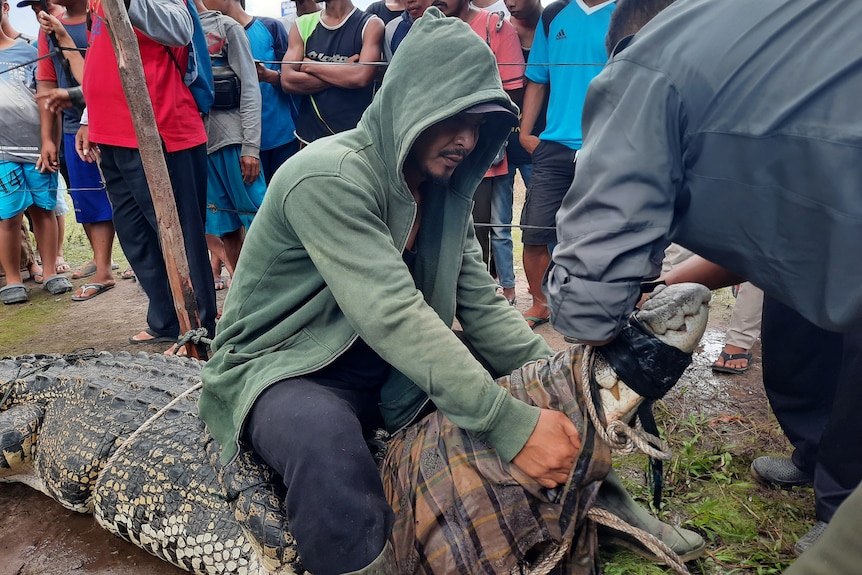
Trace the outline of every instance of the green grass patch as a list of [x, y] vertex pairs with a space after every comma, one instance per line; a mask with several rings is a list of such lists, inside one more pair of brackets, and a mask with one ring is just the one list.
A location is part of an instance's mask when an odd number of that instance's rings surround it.
[[[668, 439], [674, 455], [664, 466], [664, 490], [661, 510], [652, 510], [662, 521], [697, 531], [707, 540], [707, 552], [702, 559], [687, 564], [693, 575], [768, 575], [781, 573], [793, 560], [792, 545], [812, 526], [813, 494], [809, 489], [786, 491], [766, 488], [756, 483], [749, 474], [750, 458], [734, 455], [740, 451], [739, 444], [727, 441], [705, 416], [693, 414], [683, 417], [670, 413], [661, 401], [655, 408], [660, 427], [670, 428]], [[605, 575], [657, 575], [671, 572], [667, 567], [655, 565], [631, 552], [604, 549], [601, 556]], [[648, 461], [645, 455], [615, 457], [617, 469], [628, 489], [642, 505], [648, 506], [651, 496], [646, 482]], [[757, 444], [757, 437], [749, 438]]]
[[61, 328], [66, 314], [65, 311], [72, 302], [67, 296], [61, 301], [55, 301], [56, 297], [45, 292], [40, 285], [28, 283], [28, 287], [33, 286], [29, 294], [30, 300], [26, 305], [3, 306], [0, 315], [0, 356], [32, 353], [32, 350], [23, 349], [22, 343], [34, 338], [44, 331], [44, 325], [54, 325], [57, 329]]

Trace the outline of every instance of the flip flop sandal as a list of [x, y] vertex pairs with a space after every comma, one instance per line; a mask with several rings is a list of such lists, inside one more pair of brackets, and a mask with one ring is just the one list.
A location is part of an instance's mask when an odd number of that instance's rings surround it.
[[[80, 287], [78, 291], [71, 297], [71, 301], [87, 301], [114, 287], [114, 284], [86, 283]], [[87, 294], [88, 291], [92, 291], [92, 293]]]
[[148, 339], [135, 339], [135, 336], [131, 336], [128, 341], [132, 344], [168, 343], [176, 343], [178, 337], [162, 336], [155, 332], [150, 328], [146, 328], [143, 332], [152, 337]]
[[[716, 372], [734, 374], [740, 374], [746, 372], [750, 367], [752, 355], [751, 352], [733, 354], [729, 354], [723, 351], [722, 350], [719, 357], [724, 360], [725, 365], [717, 365], [714, 363], [711, 367], [712, 371]], [[743, 359], [747, 361], [746, 367], [740, 368], [725, 367], [727, 362], [733, 360], [741, 360]]]
[[528, 322], [532, 322], [532, 325], [529, 327], [534, 330], [539, 326], [549, 322], [550, 321], [549, 317], [542, 318], [531, 316], [524, 316], [524, 320]]
[[121, 279], [126, 279], [137, 280], [136, 275], [133, 269], [134, 268], [127, 268], [127, 269], [123, 271], [120, 275]]
[[77, 270], [72, 274], [72, 279], [81, 279], [89, 277], [95, 275], [97, 268], [96, 264], [92, 260]]
[[55, 272], [58, 274], [68, 273], [71, 269], [71, 267], [62, 257], [58, 257], [55, 267]]
[[8, 305], [19, 303], [24, 303], [29, 300], [26, 289], [24, 285], [20, 283], [5, 286], [0, 289], [0, 300], [3, 304]]
[[44, 283], [43, 288], [53, 295], [59, 295], [70, 291], [74, 288], [67, 277], [59, 274], [46, 279]]

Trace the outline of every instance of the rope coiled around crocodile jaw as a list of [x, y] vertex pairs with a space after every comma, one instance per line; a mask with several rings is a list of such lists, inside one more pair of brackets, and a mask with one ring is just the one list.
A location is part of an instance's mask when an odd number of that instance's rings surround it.
[[[588, 416], [600, 439], [608, 444], [612, 450], [624, 454], [631, 454], [639, 450], [654, 458], [667, 461], [673, 457], [668, 443], [660, 438], [628, 425], [619, 420], [611, 421], [606, 427], [600, 417], [593, 396], [591, 388], [595, 357], [593, 346], [584, 346], [581, 367], [581, 383], [584, 395], [588, 399], [585, 403]], [[667, 545], [650, 533], [634, 527], [609, 511], [594, 507], [587, 512], [587, 516], [595, 522], [635, 537], [674, 571], [682, 575], [691, 575], [678, 555]]]
[[[631, 454], [639, 450], [654, 458], [666, 461], [672, 459], [672, 453], [668, 443], [658, 437], [629, 426], [622, 421], [616, 420], [605, 425], [599, 415], [594, 401], [590, 400], [586, 402], [587, 413], [599, 437], [610, 446], [612, 450], [624, 454]], [[591, 388], [595, 357], [593, 346], [585, 346], [581, 366], [581, 384], [585, 397], [592, 398]]]

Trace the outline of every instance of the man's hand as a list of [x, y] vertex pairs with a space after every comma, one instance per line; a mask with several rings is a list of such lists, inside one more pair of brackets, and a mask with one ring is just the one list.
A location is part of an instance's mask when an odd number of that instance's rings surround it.
[[259, 159], [252, 156], [241, 156], [240, 161], [240, 165], [243, 181], [247, 184], [251, 184], [259, 177], [260, 171], [260, 164]]
[[99, 150], [97, 145], [91, 145], [88, 136], [88, 125], [82, 125], [79, 129], [76, 135], [76, 151], [81, 160], [88, 163], [92, 163], [99, 160]]
[[259, 82], [266, 83], [280, 88], [280, 75], [277, 71], [269, 69], [261, 62], [256, 62], [256, 70]]
[[71, 98], [67, 89], [63, 88], [53, 88], [46, 92], [38, 93], [35, 98], [42, 103], [46, 109], [53, 113], [57, 113], [73, 106]]
[[511, 462], [516, 465], [525, 473], [546, 488], [553, 488], [566, 482], [573, 468], [581, 446], [579, 434], [574, 424], [564, 413], [542, 408], [537, 425], [524, 446]]
[[538, 137], [530, 134], [526, 134], [522, 131], [519, 136], [519, 141], [521, 145], [531, 156], [538, 145], [540, 141]]
[[58, 150], [56, 144], [52, 141], [42, 141], [40, 158], [39, 156], [35, 167], [42, 173], [51, 172], [51, 173], [59, 171]]
[[62, 40], [69, 36], [68, 32], [59, 19], [45, 11], [40, 11], [37, 16], [38, 21], [42, 31], [47, 36], [53, 33], [56, 34], [58, 41], [63, 46]]

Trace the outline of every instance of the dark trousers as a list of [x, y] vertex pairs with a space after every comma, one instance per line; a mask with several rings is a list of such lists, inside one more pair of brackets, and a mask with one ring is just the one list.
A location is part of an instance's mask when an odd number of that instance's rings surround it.
[[281, 381], [267, 388], [255, 402], [246, 422], [245, 436], [256, 453], [281, 474], [287, 491], [285, 504], [287, 519], [305, 568], [316, 575], [336, 575], [364, 568], [380, 555], [389, 537], [394, 521], [394, 515], [386, 498], [376, 464], [366, 444], [365, 436], [381, 424], [378, 406], [378, 391], [339, 389], [336, 383], [311, 376]]
[[491, 256], [490, 241], [491, 204], [492, 200], [494, 177], [486, 177], [479, 184], [474, 195], [474, 204], [472, 212], [473, 218], [475, 224], [485, 224], [475, 226], [475, 235], [482, 249], [483, 261], [488, 265]]
[[797, 467], [814, 474], [815, 511], [818, 520], [829, 521], [837, 508], [862, 480], [862, 366], [862, 331], [840, 334], [826, 331], [805, 320], [795, 311], [766, 295], [763, 303], [762, 342], [764, 384], [773, 412], [795, 450], [791, 458]]
[[[114, 223], [121, 246], [149, 300], [147, 322], [151, 330], [160, 335], [172, 337], [179, 335], [180, 327], [162, 253], [157, 221], [150, 191], [143, 168], [139, 151], [132, 148], [100, 145], [102, 155], [101, 166], [113, 212]], [[174, 194], [201, 325], [207, 329], [211, 338], [214, 334], [217, 306], [204, 230], [206, 195], [206, 146], [202, 145], [190, 149], [164, 154]]]
[[298, 151], [300, 142], [297, 138], [290, 142], [274, 148], [266, 150], [260, 150], [260, 166], [263, 173], [265, 182], [268, 186], [272, 178], [277, 170], [284, 162]]

